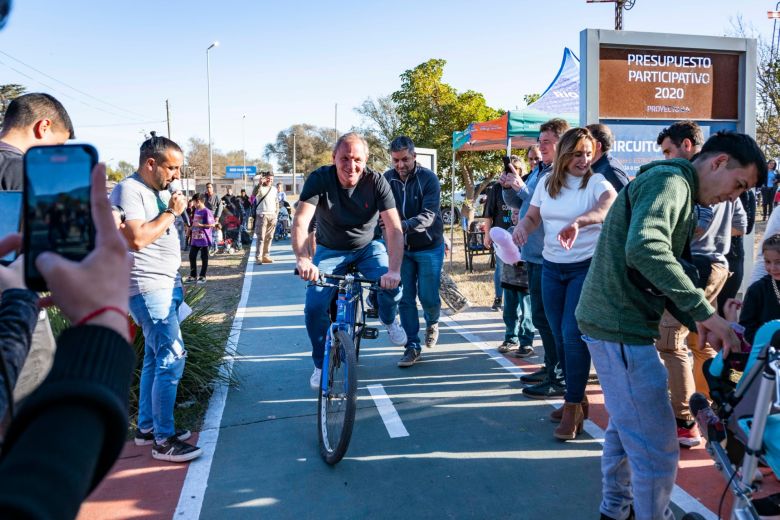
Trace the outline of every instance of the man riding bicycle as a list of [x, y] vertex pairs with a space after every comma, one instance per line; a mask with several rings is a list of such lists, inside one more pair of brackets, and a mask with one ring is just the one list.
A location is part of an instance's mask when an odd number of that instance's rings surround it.
[[[398, 318], [398, 303], [400, 299], [400, 270], [403, 257], [403, 234], [393, 195], [389, 185], [382, 175], [367, 168], [368, 146], [365, 140], [356, 133], [348, 133], [339, 138], [332, 153], [333, 165], [320, 167], [309, 175], [302, 189], [293, 225], [292, 244], [300, 277], [308, 281], [317, 281], [320, 271], [333, 274], [345, 274], [349, 266], [353, 266], [366, 278], [379, 279], [382, 290], [378, 292], [379, 318], [387, 329], [392, 343], [403, 346], [408, 340]], [[319, 388], [326, 336], [330, 321], [328, 312], [335, 289], [312, 285], [307, 290], [304, 310], [306, 327], [312, 346], [312, 356], [315, 368], [310, 379], [312, 390]], [[308, 239], [308, 229], [316, 209], [316, 253], [312, 254]], [[387, 247], [373, 237], [379, 216], [383, 220]]]

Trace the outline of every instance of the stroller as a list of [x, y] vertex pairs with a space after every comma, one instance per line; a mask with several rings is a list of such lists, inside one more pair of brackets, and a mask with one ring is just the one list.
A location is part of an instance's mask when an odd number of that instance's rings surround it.
[[290, 220], [289, 205], [282, 205], [279, 210], [277, 218], [277, 222], [274, 235], [274, 240], [278, 241], [286, 239], [290, 237]]
[[[767, 465], [776, 475], [780, 475], [780, 414], [774, 413], [780, 410], [780, 319], [764, 324], [756, 334], [751, 353], [731, 353], [725, 361], [720, 354], [704, 367], [717, 415], [702, 394], [693, 394], [689, 404], [697, 423], [707, 440], [706, 449], [715, 462], [715, 466], [723, 475], [734, 497], [731, 520], [780, 518], [780, 493], [759, 499], [752, 498], [760, 486], [761, 474], [757, 471], [759, 463]], [[703, 518], [696, 513], [688, 513], [682, 520], [695, 520]]]

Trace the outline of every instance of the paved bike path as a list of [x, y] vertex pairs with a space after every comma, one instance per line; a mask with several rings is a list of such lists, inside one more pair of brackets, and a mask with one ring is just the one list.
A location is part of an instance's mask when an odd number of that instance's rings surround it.
[[[364, 340], [360, 355], [359, 406], [352, 440], [345, 460], [331, 468], [320, 459], [317, 438], [317, 398], [307, 385], [312, 366], [302, 313], [304, 284], [292, 275], [293, 257], [284, 245], [274, 248], [274, 265], [253, 266], [247, 273], [252, 279], [233, 368], [242, 385], [228, 393], [199, 517], [204, 518], [470, 518], [590, 518], [597, 514], [600, 497], [599, 443], [586, 434], [567, 444], [554, 440], [548, 419], [550, 404], [521, 398], [518, 378], [445, 324], [437, 348], [424, 350], [422, 361], [407, 370], [395, 366], [403, 348], [392, 346], [383, 330], [378, 340]], [[409, 436], [391, 438], [366, 385], [381, 385], [395, 408]], [[469, 324], [472, 329], [499, 337], [502, 327], [498, 313]]]

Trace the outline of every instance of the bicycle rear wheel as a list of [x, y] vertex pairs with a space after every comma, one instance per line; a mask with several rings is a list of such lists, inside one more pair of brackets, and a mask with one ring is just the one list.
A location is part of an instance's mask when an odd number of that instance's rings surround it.
[[325, 360], [328, 380], [327, 391], [320, 390], [319, 399], [318, 432], [321, 455], [325, 462], [332, 465], [338, 463], [343, 457], [348, 447], [352, 432], [356, 409], [357, 376], [356, 371], [357, 364], [352, 340], [344, 331], [336, 330], [333, 338], [329, 357]]

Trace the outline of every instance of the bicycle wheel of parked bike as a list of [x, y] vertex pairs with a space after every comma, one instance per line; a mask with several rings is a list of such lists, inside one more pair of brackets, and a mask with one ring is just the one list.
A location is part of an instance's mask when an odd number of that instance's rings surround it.
[[[319, 402], [318, 431], [321, 455], [325, 462], [332, 465], [338, 463], [343, 457], [348, 447], [352, 432], [356, 409], [357, 378], [355, 352], [352, 340], [344, 331], [337, 330], [333, 338], [329, 356], [326, 360], [327, 366], [322, 368], [327, 370], [328, 383], [326, 392], [320, 391]], [[327, 375], [323, 371], [323, 378]]]

